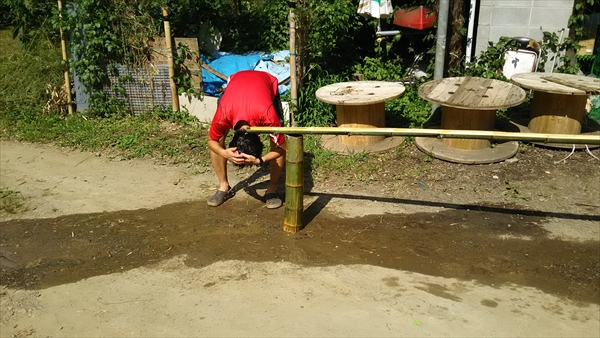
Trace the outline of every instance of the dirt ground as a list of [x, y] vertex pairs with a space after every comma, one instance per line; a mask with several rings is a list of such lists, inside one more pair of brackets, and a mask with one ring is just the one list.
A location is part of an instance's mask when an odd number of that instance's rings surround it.
[[524, 145], [514, 159], [489, 165], [460, 165], [429, 158], [411, 144], [376, 158], [382, 165], [375, 171], [341, 175], [309, 170], [305, 178], [305, 229], [295, 235], [282, 232], [284, 209], [266, 210], [261, 199], [266, 187], [267, 170], [247, 169], [230, 173], [237, 192], [235, 198], [215, 209], [205, 205], [217, 182], [210, 169], [186, 165], [166, 165], [147, 160], [123, 160], [102, 154], [86, 153], [44, 145], [2, 141], [0, 151], [0, 188], [20, 193], [24, 200], [19, 212], [0, 214], [0, 337], [138, 337], [247, 336], [298, 337], [334, 336], [393, 337], [403, 336], [600, 337], [600, 159], [600, 150], [579, 150], [563, 161], [571, 151]]

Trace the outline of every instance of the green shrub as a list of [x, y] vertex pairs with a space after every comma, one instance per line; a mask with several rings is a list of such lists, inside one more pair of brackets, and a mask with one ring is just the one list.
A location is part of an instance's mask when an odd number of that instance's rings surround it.
[[18, 110], [35, 110], [41, 113], [42, 109], [48, 98], [46, 91], [46, 84], [54, 85], [63, 83], [60, 50], [46, 41], [31, 42], [19, 48], [17, 43], [13, 39], [9, 28], [0, 29], [0, 75], [0, 114], [4, 114]]
[[347, 75], [329, 74], [324, 72], [320, 73], [313, 72], [309, 74], [309, 78], [299, 95], [298, 100], [298, 112], [296, 116], [296, 123], [300, 126], [331, 126], [335, 124], [335, 119], [336, 113], [334, 105], [317, 100], [315, 92], [320, 88], [327, 85], [335, 83], [349, 81], [350, 77]]

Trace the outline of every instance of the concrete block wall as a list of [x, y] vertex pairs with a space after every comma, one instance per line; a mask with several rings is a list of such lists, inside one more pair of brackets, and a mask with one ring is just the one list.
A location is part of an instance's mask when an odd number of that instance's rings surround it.
[[[194, 97], [190, 98], [184, 95], [179, 96], [180, 109], [186, 109], [190, 115], [195, 116], [201, 123], [210, 124], [213, 118], [217, 108], [218, 98], [210, 96], [204, 96], [202, 100]], [[291, 120], [289, 102], [283, 101], [282, 105], [284, 116], [286, 123]]]
[[478, 24], [476, 35], [475, 56], [479, 55], [482, 51], [487, 49], [489, 41], [496, 43], [501, 36], [515, 37], [520, 36], [526, 37], [541, 41], [544, 31], [555, 32], [560, 36], [561, 29], [565, 28], [564, 37], [568, 36], [568, 20], [573, 10], [574, 0], [479, 0], [479, 9]]
[[217, 108], [218, 98], [210, 96], [205, 96], [201, 99], [193, 97], [188, 97], [185, 95], [180, 95], [179, 97], [180, 109], [186, 109], [190, 115], [195, 116], [200, 122], [209, 124], [212, 120]]

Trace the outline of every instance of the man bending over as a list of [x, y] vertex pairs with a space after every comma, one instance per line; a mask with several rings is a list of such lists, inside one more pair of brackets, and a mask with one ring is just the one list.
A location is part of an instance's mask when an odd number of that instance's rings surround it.
[[[283, 114], [278, 91], [278, 80], [267, 72], [249, 70], [236, 73], [232, 75], [224, 93], [218, 102], [217, 109], [210, 127], [208, 145], [211, 151], [210, 155], [213, 167], [219, 180], [219, 188], [208, 200], [208, 206], [218, 206], [235, 195], [229, 184], [227, 173], [227, 161], [241, 167], [248, 165], [262, 166], [267, 161], [270, 165], [270, 180], [265, 195], [266, 207], [272, 209], [282, 206], [282, 201], [276, 193], [278, 181], [282, 173], [285, 162], [285, 138], [283, 134], [270, 135], [270, 151], [262, 157], [263, 145], [258, 135], [247, 133], [246, 129], [251, 126], [278, 127], [283, 126]], [[226, 149], [225, 145], [225, 139], [230, 129], [234, 129], [235, 134]]]

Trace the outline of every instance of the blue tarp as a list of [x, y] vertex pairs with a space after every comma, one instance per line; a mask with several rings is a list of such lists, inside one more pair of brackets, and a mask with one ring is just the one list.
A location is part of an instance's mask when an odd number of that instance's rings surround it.
[[[289, 51], [281, 51], [270, 54], [265, 54], [261, 52], [253, 52], [242, 55], [215, 52], [213, 55], [214, 60], [209, 63], [207, 58], [203, 55], [203, 61], [210, 67], [228, 77], [237, 72], [244, 70], [253, 70], [266, 71], [278, 79], [280, 83], [290, 77], [290, 67], [286, 60], [290, 55]], [[221, 89], [226, 88], [226, 82], [203, 68], [202, 73], [202, 78], [205, 94], [212, 96], [220, 96]], [[289, 90], [290, 86], [289, 82], [279, 85], [279, 93], [284, 94]]]

